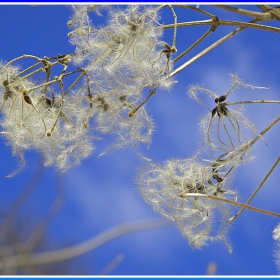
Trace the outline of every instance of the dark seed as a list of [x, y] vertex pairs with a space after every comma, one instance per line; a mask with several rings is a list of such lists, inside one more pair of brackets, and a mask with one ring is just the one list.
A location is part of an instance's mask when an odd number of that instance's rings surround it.
[[215, 115], [217, 111], [217, 107], [215, 107], [212, 111], [212, 117], [214, 117], [214, 115]]
[[226, 96], [224, 95], [222, 95], [219, 99], [219, 100], [217, 101], [222, 102], [226, 100]]
[[27, 95], [25, 95], [24, 98], [25, 102], [31, 105], [32, 105], [32, 101], [30, 97]]

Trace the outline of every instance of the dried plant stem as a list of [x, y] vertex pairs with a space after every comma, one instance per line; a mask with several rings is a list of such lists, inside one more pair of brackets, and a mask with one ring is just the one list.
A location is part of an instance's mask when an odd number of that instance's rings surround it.
[[[276, 27], [254, 23], [261, 20], [259, 19], [255, 19], [250, 22], [245, 22], [228, 20], [224, 20], [218, 19], [217, 26], [238, 26], [241, 28], [250, 28], [257, 29], [279, 33], [280, 33], [280, 28]], [[207, 25], [211, 25], [213, 24], [213, 20], [200, 20], [202, 21], [197, 21], [185, 22], [177, 23], [177, 28], [181, 27]], [[166, 29], [174, 28], [174, 24], [170, 24], [168, 25], [164, 25], [159, 28]]]
[[[177, 27], [181, 27], [196, 26], [207, 25], [211, 25], [213, 24], [213, 20], [211, 19], [207, 20], [203, 20], [195, 21], [185, 22], [177, 23]], [[172, 29], [174, 28], [174, 24], [170, 24], [166, 25], [163, 25], [157, 28], [162, 29]]]
[[[280, 157], [278, 157], [278, 158], [274, 164], [264, 178], [260, 184], [256, 189], [254, 192], [245, 204], [246, 205], [248, 205], [252, 200], [263, 185], [269, 177], [278, 164], [280, 160]], [[228, 220], [227, 222], [231, 222], [237, 218], [245, 209], [244, 207], [240, 209], [238, 213]]]
[[63, 249], [53, 251], [49, 252], [39, 253], [35, 253], [31, 255], [27, 254], [21, 254], [14, 256], [4, 257], [1, 259], [0, 268], [1, 270], [14, 267], [27, 266], [32, 266], [58, 262], [73, 258], [93, 250], [114, 239], [123, 235], [135, 232], [143, 231], [148, 230], [169, 226], [174, 223], [170, 221], [165, 219], [158, 219], [156, 220], [149, 220], [131, 223], [128, 223], [116, 226], [98, 235], [93, 237], [86, 241], [76, 245]]
[[174, 21], [174, 31], [172, 44], [172, 48], [175, 48], [176, 50], [176, 46], [177, 30], [177, 16], [172, 6], [173, 5], [168, 5], [168, 6], [170, 9], [173, 15]]
[[224, 102], [223, 104], [226, 106], [242, 104], [280, 104], [280, 101], [276, 100], [252, 100], [248, 101], [244, 101], [230, 102]]
[[154, 90], [150, 90], [150, 93], [142, 103], [141, 101], [141, 104], [134, 109], [130, 112], [129, 112], [128, 116], [131, 117], [133, 117], [136, 112], [147, 102], [152, 95], [156, 95], [155, 94], [156, 89], [152, 89]]
[[38, 61], [42, 62], [43, 59], [40, 58], [36, 56], [32, 55], [27, 55], [25, 54], [23, 55], [13, 59], [6, 64], [5, 65], [4, 67], [6, 67], [15, 62], [21, 59], [28, 58], [32, 58], [37, 60]]
[[18, 73], [17, 77], [18, 76], [20, 76], [25, 73], [38, 66], [43, 62], [41, 61], [39, 62], [38, 62], [31, 66]]
[[[243, 145], [240, 146], [240, 156], [238, 157], [242, 158], [248, 150], [248, 147], [251, 147], [260, 139], [279, 121], [280, 121], [280, 116], [279, 116], [271, 123], [258, 135], [254, 138]], [[231, 152], [224, 154], [218, 158], [221, 160], [222, 158], [226, 158], [226, 160], [230, 160], [237, 155]], [[230, 168], [226, 175], [228, 175], [231, 170], [233, 170], [233, 168]], [[227, 157], [228, 155], [228, 159]]]
[[64, 92], [64, 96], [69, 93], [72, 88], [79, 82], [86, 73], [87, 72], [82, 72], [84, 73], [81, 73], [79, 77], [70, 85], [72, 86], [68, 86], [70, 87]]
[[124, 254], [119, 253], [107, 266], [106, 264], [106, 267], [102, 269], [102, 271], [98, 274], [101, 275], [108, 275], [122, 262], [125, 258]]
[[263, 130], [260, 134], [260, 136], [262, 136], [267, 132], [280, 120], [280, 116], [278, 116], [274, 121]]
[[273, 19], [275, 19], [279, 20], [280, 18], [280, 11], [279, 6], [273, 7], [272, 7], [268, 5], [257, 5], [257, 7], [261, 9], [264, 13], [270, 13], [273, 17]]
[[43, 218], [30, 235], [28, 239], [22, 246], [19, 251], [21, 253], [28, 253], [34, 250], [35, 249], [37, 245], [43, 237], [48, 227], [59, 212], [62, 207], [64, 203], [65, 197], [64, 198], [65, 192], [65, 187], [62, 173], [58, 172], [56, 172], [56, 194], [53, 203], [45, 217]]
[[1, 223], [0, 234], [0, 243], [4, 240], [9, 232], [13, 222], [14, 221], [16, 216], [19, 212], [20, 207], [21, 207], [28, 198], [34, 191], [38, 185], [44, 173], [45, 169], [43, 165], [42, 161], [40, 157], [38, 157], [38, 161], [36, 167], [36, 168], [30, 180], [27, 184], [23, 191], [21, 193], [16, 199], [8, 210], [6, 215]]
[[212, 195], [207, 194], [195, 193], [185, 193], [180, 195], [182, 198], [187, 197], [203, 197], [217, 200], [232, 204], [233, 205], [238, 206], [254, 211], [268, 215], [269, 215], [280, 218], [280, 214], [273, 212], [265, 210], [255, 207], [251, 206], [227, 199], [220, 197]]
[[15, 85], [16, 85], [23, 81], [39, 72], [43, 71], [44, 69], [44, 67], [41, 67], [28, 74], [27, 75], [20, 78], [15, 81], [16, 82], [12, 84]]
[[42, 87], [47, 87], [52, 84], [57, 82], [61, 82], [59, 81], [62, 80], [65, 76], [65, 74], [62, 74], [59, 78], [61, 79], [57, 80], [59, 79], [54, 79], [50, 81], [44, 83], [33, 87], [29, 89], [27, 89], [28, 93]]
[[84, 124], [84, 126], [86, 129], [89, 125], [90, 118], [92, 117], [93, 106], [92, 101], [92, 95], [90, 91], [90, 78], [87, 72], [83, 72], [86, 74], [87, 78], [87, 87], [89, 102], [90, 103], [89, 110], [88, 114], [87, 119]]
[[183, 4], [178, 4], [180, 5], [176, 5], [183, 8], [191, 9], [197, 11], [210, 17], [213, 19], [217, 17], [216, 16], [208, 12], [197, 7], [192, 6]]
[[203, 35], [193, 44], [181, 54], [173, 60], [173, 64], [174, 63], [180, 59], [191, 50], [195, 47], [201, 42], [213, 31], [212, 28], [212, 27]]
[[213, 5], [213, 7], [214, 7], [230, 11], [235, 13], [242, 14], [247, 16], [251, 16], [259, 19], [263, 21], [268, 21], [273, 19], [273, 16], [270, 11], [265, 12], [261, 13], [261, 12], [252, 11], [240, 8], [237, 8], [232, 6], [226, 5]]
[[59, 77], [57, 77], [57, 81], [59, 82], [60, 88], [61, 98], [61, 102], [58, 113], [56, 117], [52, 126], [48, 132], [46, 132], [46, 136], [49, 137], [53, 136], [52, 135], [52, 133], [56, 125], [59, 118], [62, 114], [62, 109], [64, 100], [63, 97], [64, 97], [63, 90], [63, 83], [61, 78]]
[[[231, 32], [222, 38], [211, 45], [195, 56], [182, 65], [176, 69], [171, 73], [170, 73], [169, 77], [175, 76], [177, 74], [194, 62], [212, 50], [232, 37], [245, 29], [245, 27], [241, 27]], [[258, 20], [254, 20], [252, 21], [256, 21]]]

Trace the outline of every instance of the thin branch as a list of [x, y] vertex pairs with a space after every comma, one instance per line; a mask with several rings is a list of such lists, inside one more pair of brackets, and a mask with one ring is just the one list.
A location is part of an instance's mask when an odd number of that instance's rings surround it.
[[272, 15], [273, 19], [280, 20], [280, 11], [279, 6], [274, 8], [268, 5], [257, 5], [262, 11], [266, 13], [270, 13]]
[[19, 83], [33, 75], [35, 75], [35, 74], [44, 70], [44, 66], [40, 68], [39, 68], [28, 74], [16, 80], [13, 84], [14, 85], [20, 84]]
[[217, 18], [216, 17], [216, 16], [208, 12], [197, 7], [192, 6], [188, 5], [181, 4], [177, 5], [183, 8], [191, 9], [197, 11], [210, 17], [213, 19]]
[[25, 188], [13, 203], [11, 207], [8, 209], [6, 217], [4, 219], [1, 224], [0, 233], [0, 243], [2, 242], [7, 235], [17, 214], [19, 213], [19, 209], [28, 198], [34, 191], [37, 187], [44, 173], [45, 169], [43, 166], [41, 158], [39, 156], [36, 168], [30, 180], [27, 184]]
[[[208, 47], [195, 56], [185, 63], [173, 71], [170, 75], [170, 77], [174, 76], [187, 67], [194, 62], [200, 58], [204, 55], [212, 50], [232, 37], [245, 29], [245, 27], [241, 27], [231, 32], [225, 36]], [[251, 22], [256, 21], [254, 22], [258, 21], [255, 19]]]
[[174, 31], [172, 44], [172, 48], [175, 48], [176, 50], [176, 46], [177, 30], [177, 16], [172, 6], [173, 5], [168, 5], [168, 6], [170, 9], [173, 15], [174, 21]]
[[[213, 21], [212, 19], [208, 19], [210, 20], [205, 20], [193, 21], [187, 22], [177, 23], [177, 27], [182, 27], [193, 26], [210, 25], [212, 25]], [[172, 29], [176, 26], [173, 24], [170, 24], [166, 25], [162, 25], [156, 28], [161, 29]]]
[[18, 73], [17, 76], [18, 77], [34, 68], [38, 66], [43, 62], [41, 61], [39, 62], [38, 62], [33, 65], [32, 65], [29, 67]]
[[86, 73], [87, 72], [84, 72], [80, 74], [78, 78], [77, 76], [77, 78], [69, 87], [64, 93], [64, 96], [69, 93], [69, 92], [82, 78]]
[[142, 103], [134, 109], [130, 112], [129, 112], [128, 116], [130, 117], [134, 116], [135, 113], [147, 102], [152, 95], [155, 95], [156, 89], [152, 89], [154, 90], [150, 90], [150, 94], [145, 98], [146, 99], [142, 101], [144, 102], [140, 102]]
[[155, 219], [153, 220], [147, 220], [138, 222], [128, 223], [116, 226], [98, 235], [93, 237], [86, 241], [76, 245], [66, 248], [48, 252], [40, 253], [36, 253], [31, 255], [25, 254], [21, 254], [16, 256], [10, 257], [6, 257], [2, 258], [0, 265], [0, 269], [4, 269], [13, 267], [17, 266], [28, 266], [39, 265], [58, 262], [73, 258], [80, 255], [84, 254], [97, 248], [110, 241], [126, 234], [142, 231], [155, 229], [172, 225], [174, 223], [165, 219]]
[[[238, 153], [240, 158], [242, 158], [248, 150], [248, 148], [252, 147], [255, 143], [265, 135], [279, 120], [280, 122], [280, 116], [278, 116], [275, 120], [268, 125], [261, 133], [251, 140], [242, 145], [241, 145], [237, 148], [239, 151]], [[232, 158], [236, 157], [236, 152], [234, 152], [230, 151], [230, 152], [224, 154], [220, 156], [218, 160], [222, 160], [225, 159], [229, 162]], [[232, 170], [231, 168], [230, 171]], [[228, 175], [229, 171], [227, 174]]]
[[269, 215], [280, 218], [280, 214], [273, 212], [265, 210], [255, 207], [251, 206], [241, 203], [227, 199], [220, 197], [212, 195], [207, 194], [195, 193], [185, 193], [180, 195], [182, 198], [187, 197], [203, 197], [221, 201], [232, 204], [233, 205], [238, 206], [254, 211], [268, 215]]
[[280, 120], [280, 116], [278, 117], [269, 125], [260, 133], [260, 136], [262, 136], [266, 133]]
[[123, 261], [125, 257], [124, 254], [118, 254], [107, 266], [103, 269], [102, 270], [99, 274], [100, 275], [109, 275], [111, 272], [112, 271]]
[[212, 27], [207, 31], [206, 32], [206, 33], [202, 35], [199, 39], [186, 50], [172, 61], [174, 63], [180, 59], [191, 50], [195, 47], [201, 42], [213, 31], [212, 28]]
[[266, 12], [264, 13], [247, 10], [246, 9], [238, 8], [232, 6], [226, 5], [211, 5], [214, 7], [230, 11], [236, 13], [243, 14], [241, 15], [251, 16], [255, 18], [257, 18], [264, 21], [268, 21], [273, 19], [273, 17], [271, 13], [270, 12]]
[[[248, 205], [252, 200], [263, 185], [267, 180], [268, 178], [271, 174], [278, 164], [280, 160], [280, 157], [278, 157], [278, 158], [274, 164], [266, 175], [265, 177], [260, 184], [256, 189], [254, 192], [245, 204]], [[240, 209], [238, 213], [227, 221], [227, 222], [231, 222], [239, 216], [245, 209], [244, 207]]]
[[224, 102], [223, 104], [226, 106], [242, 104], [280, 104], [280, 101], [276, 100], [252, 100], [248, 101], [244, 101], [230, 102]]
[[36, 59], [39, 63], [39, 61], [43, 63], [43, 59], [40, 58], [36, 56], [32, 55], [27, 55], [25, 54], [23, 55], [13, 59], [6, 64], [5, 65], [4, 67], [6, 67], [11, 64], [21, 59], [27, 58], [31, 58]]
[[[218, 21], [218, 25], [221, 26], [238, 26], [241, 28], [250, 28], [257, 29], [274, 32], [279, 33], [280, 33], [280, 28], [259, 24], [253, 23], [261, 20], [259, 19], [255, 19], [250, 22], [246, 22], [227, 20], [223, 20], [219, 19]], [[203, 20], [199, 21], [195, 21], [187, 22], [177, 23], [177, 27], [197, 26], [204, 25], [211, 25], [213, 24], [213, 20]], [[160, 29], [170, 29], [174, 28], [174, 24], [170, 24], [168, 25], [164, 25], [157, 27]]]
[[56, 174], [56, 192], [57, 192], [53, 203], [45, 217], [43, 219], [38, 225], [30, 236], [29, 238], [20, 249], [20, 253], [28, 253], [34, 250], [42, 238], [46, 231], [46, 230], [50, 224], [59, 212], [64, 202], [65, 188], [64, 184], [63, 175], [61, 172], [57, 171]]
[[[227, 20], [221, 20], [219, 21], [220, 25], [231, 26], [238, 26], [242, 27], [258, 29], [268, 31], [279, 33], [280, 33], [280, 28], [260, 24], [250, 23], [242, 22]], [[257, 20], [259, 20], [258, 18]]]

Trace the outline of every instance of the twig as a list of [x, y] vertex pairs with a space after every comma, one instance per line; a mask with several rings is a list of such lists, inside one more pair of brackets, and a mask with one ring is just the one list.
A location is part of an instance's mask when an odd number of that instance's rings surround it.
[[255, 18], [257, 18], [263, 21], [268, 21], [273, 19], [273, 17], [270, 12], [264, 12], [264, 13], [252, 11], [240, 8], [233, 7], [228, 5], [213, 5], [213, 7], [214, 7], [226, 10], [237, 13], [242, 14], [247, 16], [251, 16]]
[[242, 207], [247, 209], [269, 215], [280, 218], [280, 214], [273, 212], [265, 210], [255, 207], [245, 204], [234, 201], [217, 196], [207, 194], [195, 193], [185, 193], [180, 195], [182, 198], [187, 197], [203, 197], [221, 201], [232, 204], [233, 205]]
[[[218, 22], [220, 26], [238, 26], [241, 28], [250, 28], [257, 29], [274, 32], [279, 33], [280, 33], [280, 28], [259, 24], [254, 23], [261, 20], [259, 19], [255, 19], [249, 22], [245, 22], [228, 20], [223, 20], [219, 19]], [[199, 21], [195, 21], [187, 22], [177, 23], [177, 27], [197, 26], [200, 25], [211, 25], [213, 24], [213, 20], [203, 20]], [[157, 28], [165, 29], [169, 29], [174, 28], [174, 24], [171, 24], [167, 25], [163, 25]]]
[[[211, 45], [195, 56], [172, 72], [169, 76], [170, 77], [174, 76], [184, 69], [210, 51], [221, 44], [226, 41], [232, 37], [245, 29], [245, 27], [241, 27], [231, 32], [222, 38]], [[254, 20], [252, 21], [256, 21], [258, 20]]]
[[43, 219], [38, 225], [30, 236], [28, 240], [24, 243], [19, 252], [22, 253], [28, 253], [34, 250], [40, 241], [44, 234], [47, 228], [59, 212], [64, 202], [64, 195], [65, 189], [63, 179], [63, 174], [57, 170], [56, 175], [56, 190], [57, 192], [53, 203], [51, 207], [46, 215]]
[[16, 216], [19, 212], [19, 209], [22, 205], [34, 191], [38, 185], [44, 173], [45, 169], [43, 166], [42, 161], [39, 156], [36, 168], [30, 180], [27, 184], [25, 188], [22, 192], [16, 199], [8, 211], [6, 216], [2, 222], [1, 224], [0, 233], [0, 243], [2, 242], [7, 235]]
[[107, 266], [103, 269], [102, 270], [99, 274], [100, 275], [109, 275], [111, 271], [115, 269], [115, 267], [117, 267], [124, 259], [125, 258], [124, 254], [118, 254]]
[[[260, 184], [256, 189], [254, 192], [245, 204], [248, 205], [252, 200], [263, 185], [271, 174], [278, 164], [280, 160], [280, 157], [278, 157], [278, 158], [274, 164], [266, 175], [265, 177]], [[244, 207], [239, 210], [239, 211], [236, 215], [229, 219], [228, 220], [227, 222], [231, 222], [239, 216], [245, 209]]]
[[212, 27], [204, 34], [193, 44], [186, 50], [181, 54], [173, 60], [173, 64], [174, 63], [180, 59], [191, 50], [195, 47], [201, 42], [213, 31], [212, 28]]
[[223, 104], [226, 106], [242, 104], [280, 104], [280, 101], [276, 100], [252, 100], [248, 101], [244, 101], [230, 102], [224, 102]]
[[32, 266], [58, 262], [73, 258], [93, 250], [110, 241], [121, 236], [135, 232], [143, 231], [148, 230], [169, 226], [174, 223], [170, 221], [165, 219], [157, 219], [155, 220], [149, 220], [124, 224], [116, 226], [98, 235], [93, 237], [86, 241], [76, 245], [66, 248], [48, 252], [40, 253], [36, 253], [31, 255], [27, 254], [20, 254], [16, 256], [10, 257], [6, 257], [2, 258], [0, 265], [0, 269], [4, 269], [13, 267], [17, 266]]

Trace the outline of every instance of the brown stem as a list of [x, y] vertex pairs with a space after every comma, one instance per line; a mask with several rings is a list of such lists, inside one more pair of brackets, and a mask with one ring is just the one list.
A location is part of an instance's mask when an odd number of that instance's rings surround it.
[[136, 112], [146, 103], [151, 96], [155, 94], [156, 89], [152, 89], [154, 90], [150, 90], [150, 93], [146, 99], [138, 106], [130, 112], [129, 112], [128, 116], [131, 117], [133, 117]]

